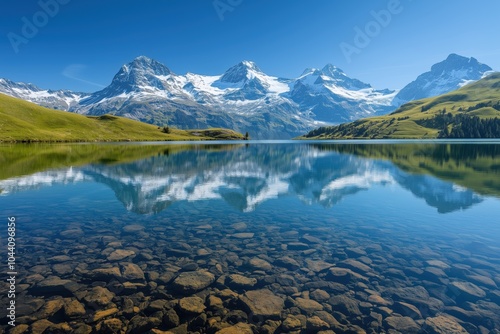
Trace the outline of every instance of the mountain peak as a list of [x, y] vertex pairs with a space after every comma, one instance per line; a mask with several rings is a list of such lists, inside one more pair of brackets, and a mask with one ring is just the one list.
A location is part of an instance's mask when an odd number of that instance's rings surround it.
[[302, 73], [300, 76], [300, 77], [315, 73], [319, 73], [319, 71], [321, 71], [316, 68], [306, 68]]
[[122, 68], [130, 72], [139, 71], [143, 71], [156, 74], [154, 75], [168, 75], [172, 73], [168, 67], [157, 61], [153, 59], [149, 58], [145, 56], [138, 56], [133, 61], [128, 64], [123, 66]]
[[337, 78], [342, 76], [346, 76], [346, 74], [339, 68], [331, 64], [327, 64], [321, 69], [321, 73], [324, 75], [326, 75], [333, 78]]
[[135, 62], [149, 62], [154, 61], [153, 59], [143, 55], [137, 57], [132, 61]]
[[312, 68], [306, 68], [301, 75], [301, 76], [312, 75], [316, 75], [318, 76], [323, 75], [329, 77], [333, 79], [340, 79], [348, 76], [343, 72], [343, 70], [331, 64], [326, 64], [322, 69]]
[[487, 65], [479, 63], [477, 59], [472, 57], [468, 58], [454, 53], [452, 53], [443, 61], [436, 64], [431, 67], [431, 72], [455, 71], [465, 69], [476, 72], [485, 72], [493, 70]]
[[241, 62], [240, 61], [239, 65], [244, 66], [250, 69], [255, 71], [262, 72], [260, 68], [254, 63], [256, 62], [250, 61], [245, 60]]
[[472, 57], [469, 58], [464, 56], [459, 55], [455, 53], [450, 53], [452, 54], [449, 54], [445, 61], [448, 62], [471, 62], [476, 63], [478, 62], [476, 58]]
[[[351, 90], [359, 90], [369, 88], [371, 88], [371, 85], [365, 83], [359, 80], [354, 78], [350, 78], [343, 70], [331, 64], [326, 64], [318, 73], [319, 75], [327, 77], [326, 82], [332, 81], [338, 86]], [[321, 83], [325, 80], [320, 77], [316, 83]]]
[[255, 63], [251, 61], [244, 60], [236, 65], [227, 70], [220, 79], [221, 82], [232, 83], [236, 83], [244, 81], [253, 78], [255, 73], [263, 73], [259, 67]]
[[450, 53], [452, 54], [449, 54], [446, 60], [461, 59], [466, 59], [466, 57], [459, 55], [455, 53]]
[[161, 78], [173, 74], [168, 67], [153, 59], [143, 56], [139, 56], [129, 63], [122, 66], [118, 73], [114, 77], [111, 85], [106, 88], [102, 91], [106, 94], [111, 94], [127, 92], [160, 89], [160, 90], [164, 88]]
[[444, 60], [433, 65], [429, 71], [417, 77], [417, 79], [406, 86], [397, 94], [392, 105], [399, 106], [407, 102], [414, 100], [436, 96], [458, 89], [468, 82], [480, 80], [487, 72], [492, 70], [489, 66], [481, 63], [476, 59], [472, 57], [469, 58], [453, 53]]

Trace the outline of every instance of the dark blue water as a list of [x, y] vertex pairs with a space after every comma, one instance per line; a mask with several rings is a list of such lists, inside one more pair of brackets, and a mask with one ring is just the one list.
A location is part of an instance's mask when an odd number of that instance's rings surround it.
[[[193, 145], [180, 149], [174, 145], [157, 147], [157, 153], [135, 160], [99, 161], [77, 166], [62, 166], [0, 181], [0, 207], [4, 218], [16, 216], [17, 230], [18, 304], [61, 297], [80, 302], [87, 315], [72, 318], [60, 311], [42, 317], [56, 324], [71, 321], [74, 329], [84, 324], [96, 330], [98, 322], [87, 320], [96, 312], [116, 307], [122, 311], [128, 297], [140, 309], [136, 316], [164, 319], [146, 306], [154, 300], [173, 300], [172, 308], [180, 317], [179, 327], [184, 323], [193, 331], [212, 332], [239, 322], [251, 324], [255, 330], [262, 330], [268, 320], [278, 321], [277, 333], [291, 330], [282, 321], [302, 320], [302, 330], [312, 332], [329, 329], [339, 332], [451, 332], [492, 333], [500, 328], [500, 144], [494, 143], [450, 144], [252, 143], [248, 145]], [[217, 281], [188, 294], [200, 296], [207, 309], [190, 313], [175, 304], [186, 295], [173, 282], [180, 273], [206, 271]], [[275, 315], [260, 314], [245, 301], [249, 292], [266, 289], [283, 302]], [[116, 267], [123, 273], [128, 263], [136, 264], [145, 276], [131, 279], [107, 277], [104, 281], [88, 279], [94, 269]], [[50, 276], [73, 281], [80, 285], [78, 291], [54, 290], [49, 293], [37, 286]], [[109, 290], [114, 300], [97, 306], [83, 297], [97, 285]], [[25, 307], [18, 316], [18, 321], [31, 326], [41, 315], [39, 307]], [[220, 296], [223, 289], [231, 289], [238, 297], [223, 301], [223, 310], [210, 306], [209, 296]], [[254, 285], [239, 285], [228, 278], [232, 273], [256, 280]], [[118, 260], [109, 260], [109, 254], [117, 249], [133, 251], [134, 255]], [[126, 327], [132, 316], [118, 313], [114, 316]], [[163, 320], [153, 326], [165, 330], [175, 326]], [[291, 258], [296, 265], [282, 262], [284, 257]], [[67, 255], [62, 264], [53, 257]], [[167, 272], [171, 281], [157, 278]], [[346, 270], [340, 277], [334, 268]], [[315, 307], [303, 305], [311, 300]]]

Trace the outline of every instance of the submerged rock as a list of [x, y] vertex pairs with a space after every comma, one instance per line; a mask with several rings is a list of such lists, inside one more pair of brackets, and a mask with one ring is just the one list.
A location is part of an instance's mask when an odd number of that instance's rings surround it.
[[230, 327], [224, 328], [216, 332], [216, 334], [252, 334], [254, 333], [252, 329], [251, 325], [244, 323], [238, 323], [235, 325]]
[[59, 277], [50, 277], [37, 283], [34, 287], [30, 289], [30, 293], [34, 295], [39, 295], [48, 296], [59, 295], [64, 297], [68, 297], [73, 295], [80, 287], [80, 285], [73, 281], [64, 279], [60, 279]]
[[65, 316], [68, 318], [77, 318], [85, 315], [86, 311], [84, 305], [77, 300], [70, 300], [65, 303], [64, 308]]
[[257, 279], [253, 278], [249, 278], [238, 274], [233, 274], [228, 276], [227, 283], [228, 286], [238, 288], [247, 288], [247, 289], [252, 287], [257, 283]]
[[468, 333], [458, 322], [451, 318], [445, 316], [441, 316], [427, 318], [422, 328], [426, 333], [431, 334], [466, 334]]
[[122, 276], [119, 268], [117, 267], [113, 267], [109, 268], [101, 268], [95, 269], [89, 272], [86, 276], [92, 281], [108, 281], [112, 279], [116, 279], [118, 280], [122, 278]]
[[310, 293], [310, 297], [315, 300], [321, 302], [326, 301], [331, 297], [329, 293], [321, 289], [316, 289]]
[[101, 332], [108, 333], [120, 333], [121, 330], [123, 326], [123, 324], [121, 320], [116, 318], [111, 318], [113, 319], [107, 319], [105, 320], [100, 324], [100, 328]]
[[100, 308], [109, 304], [114, 296], [114, 294], [107, 289], [99, 286], [96, 286], [83, 298], [86, 303], [90, 306], [96, 309]]
[[183, 293], [191, 293], [203, 290], [215, 282], [215, 276], [211, 273], [207, 271], [197, 270], [199, 271], [187, 272], [181, 273], [173, 282], [173, 286], [176, 290], [176, 292]]
[[302, 327], [302, 322], [296, 316], [292, 315], [288, 315], [281, 325], [284, 332], [286, 332], [299, 331]]
[[123, 265], [122, 269], [123, 275], [122, 275], [125, 280], [136, 282], [138, 281], [141, 282], [145, 280], [145, 276], [144, 273], [141, 268], [137, 265], [132, 263], [128, 263], [128, 264]]
[[132, 225], [128, 225], [124, 226], [123, 231], [127, 233], [135, 233], [142, 232], [145, 228], [144, 226], [137, 224], [130, 224]]
[[30, 325], [31, 331], [32, 334], [41, 334], [50, 326], [55, 324], [45, 319], [41, 319], [36, 321]]
[[393, 307], [395, 311], [399, 313], [404, 316], [408, 316], [412, 318], [413, 319], [421, 319], [422, 317], [421, 313], [417, 307], [411, 304], [403, 302], [396, 302]]
[[359, 303], [356, 299], [352, 298], [347, 294], [343, 294], [345, 295], [333, 296], [329, 301], [329, 303], [336, 309], [347, 315], [358, 316], [362, 314], [362, 313], [359, 308]]
[[448, 287], [450, 291], [452, 296], [462, 299], [470, 300], [474, 301], [485, 297], [486, 295], [485, 291], [480, 288], [474, 284], [469, 282], [451, 282]]
[[313, 316], [308, 318], [307, 319], [307, 323], [306, 327], [308, 332], [315, 333], [319, 332], [320, 331], [328, 330], [330, 328], [329, 324], [324, 321], [317, 316]]
[[255, 290], [246, 292], [240, 299], [247, 308], [251, 313], [253, 315], [259, 317], [259, 316], [277, 318], [279, 317], [283, 309], [284, 305], [284, 300], [280, 297], [277, 296], [267, 289], [262, 289], [260, 290]]
[[309, 245], [305, 243], [295, 242], [291, 242], [290, 244], [289, 242], [287, 246], [289, 250], [305, 250], [309, 249], [310, 246]]
[[384, 322], [389, 329], [393, 329], [397, 331], [402, 333], [415, 334], [419, 333], [420, 329], [420, 327], [412, 318], [408, 317], [402, 317], [390, 316], [385, 319]]
[[389, 301], [378, 295], [373, 294], [368, 297], [368, 300], [369, 302], [377, 305], [388, 306], [392, 305], [392, 302]]
[[102, 310], [97, 311], [93, 316], [92, 319], [93, 322], [97, 322], [102, 319], [110, 316], [115, 314], [119, 312], [119, 309], [115, 307], [110, 309]]
[[319, 260], [316, 261], [307, 259], [306, 262], [308, 269], [316, 273], [322, 272], [334, 266], [334, 265], [325, 261]]
[[275, 264], [281, 267], [283, 267], [291, 270], [295, 270], [299, 268], [300, 268], [300, 264], [294, 259], [290, 257], [286, 256], [282, 257], [281, 257], [275, 261]]
[[250, 258], [249, 264], [251, 267], [257, 270], [271, 271], [273, 268], [271, 264], [267, 261], [259, 258], [252, 258], [251, 260]]
[[161, 320], [157, 318], [151, 317], [145, 317], [138, 315], [131, 319], [129, 324], [128, 325], [127, 334], [138, 334], [145, 333], [153, 328], [157, 327], [161, 324]]
[[333, 267], [334, 268], [330, 268], [326, 278], [331, 281], [340, 283], [344, 284], [348, 284], [355, 283], [360, 281], [364, 281], [365, 282], [369, 280], [365, 277], [349, 269], [345, 268], [341, 268]]
[[203, 312], [205, 309], [204, 300], [199, 297], [194, 296], [192, 297], [186, 297], [179, 300], [179, 310], [185, 313], [199, 314]]
[[305, 313], [307, 314], [311, 314], [316, 311], [321, 311], [323, 310], [323, 306], [319, 303], [313, 300], [300, 297], [295, 299], [296, 306]]
[[107, 258], [108, 261], [120, 261], [126, 258], [133, 256], [135, 256], [135, 252], [130, 250], [126, 250], [120, 249], [121, 250], [116, 250], [109, 254]]
[[362, 275], [366, 275], [366, 274], [371, 272], [372, 271], [370, 267], [363, 263], [359, 261], [352, 259], [348, 259], [338, 263], [339, 268], [340, 267], [347, 268], [352, 270]]
[[36, 314], [36, 318], [41, 319], [46, 319], [52, 316], [64, 307], [64, 300], [62, 299], [55, 299], [53, 300], [48, 300]]

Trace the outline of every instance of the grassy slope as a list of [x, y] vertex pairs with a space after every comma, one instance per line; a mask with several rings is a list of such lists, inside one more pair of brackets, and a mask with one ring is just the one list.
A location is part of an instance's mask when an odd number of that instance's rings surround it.
[[192, 130], [183, 130], [171, 129], [169, 134], [164, 133], [156, 126], [120, 117], [106, 115], [97, 117], [88, 117], [67, 112], [48, 109], [19, 99], [0, 94], [0, 141], [8, 142], [31, 141], [69, 142], [78, 141], [129, 141], [198, 140], [229, 139], [243, 139], [242, 135], [233, 131], [224, 129]]
[[[456, 91], [436, 97], [413, 101], [402, 106], [394, 112], [388, 115], [363, 119], [354, 122], [331, 127], [326, 127], [315, 130], [306, 135], [298, 138], [303, 139], [382, 139], [386, 138], [395, 139], [423, 139], [436, 138], [441, 129], [423, 126], [417, 122], [434, 117], [443, 110], [454, 115], [465, 112], [458, 109], [466, 110], [480, 103], [497, 103], [500, 99], [500, 73], [495, 73], [477, 82], [467, 85]], [[500, 117], [500, 112], [490, 107], [484, 107], [467, 113], [467, 115], [483, 118]], [[422, 108], [429, 110], [422, 113]]]

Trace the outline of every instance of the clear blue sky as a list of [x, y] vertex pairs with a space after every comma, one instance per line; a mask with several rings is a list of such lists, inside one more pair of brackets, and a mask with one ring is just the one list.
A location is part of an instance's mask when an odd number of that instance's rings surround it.
[[[31, 82], [43, 88], [59, 89], [64, 88], [81, 91], [95, 91], [108, 84], [121, 66], [139, 55], [146, 55], [163, 63], [176, 73], [183, 74], [190, 72], [210, 75], [223, 73], [226, 69], [242, 60], [254, 60], [267, 74], [285, 77], [297, 77], [306, 67], [322, 67], [329, 62], [341, 68], [350, 76], [372, 84], [376, 88], [400, 88], [452, 53], [474, 57], [500, 71], [500, 19], [500, 2], [496, 0], [461, 0], [447, 1], [425, 0], [353, 0], [345, 1], [323, 0], [305, 1], [283, 0], [138, 0], [25, 0], [4, 2], [0, 18], [0, 76], [16, 81]], [[392, 10], [391, 18], [383, 17], [382, 24], [376, 23], [372, 12]], [[363, 31], [370, 30], [369, 40], [356, 40], [356, 27]], [[347, 44], [358, 49], [347, 58], [340, 47]], [[49, 5], [44, 14], [41, 4], [59, 3], [59, 9]], [[39, 26], [35, 32], [25, 27], [34, 23]]]

